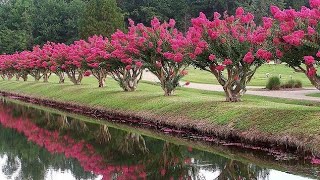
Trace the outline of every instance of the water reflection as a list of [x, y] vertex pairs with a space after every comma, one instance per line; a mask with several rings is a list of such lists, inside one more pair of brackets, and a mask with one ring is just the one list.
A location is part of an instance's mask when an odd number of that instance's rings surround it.
[[[46, 179], [50, 173], [59, 173], [65, 179], [70, 176], [76, 179], [169, 179], [216, 179], [220, 180], [231, 179], [269, 179], [276, 171], [265, 168], [249, 163], [245, 163], [235, 159], [230, 159], [214, 154], [171, 143], [142, 135], [136, 132], [130, 131], [125, 131], [98, 124], [84, 122], [67, 116], [24, 106], [11, 102], [4, 101], [0, 106], [0, 163], [2, 174], [6, 179]], [[281, 173], [288, 177], [300, 177]], [[316, 174], [318, 169], [316, 167], [313, 172]]]

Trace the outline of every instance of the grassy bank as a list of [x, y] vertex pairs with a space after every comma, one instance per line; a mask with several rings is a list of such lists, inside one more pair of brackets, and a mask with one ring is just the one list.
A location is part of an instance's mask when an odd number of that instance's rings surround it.
[[317, 140], [319, 138], [320, 126], [320, 104], [314, 102], [287, 100], [275, 98], [269, 98], [246, 95], [241, 103], [227, 103], [223, 102], [225, 96], [221, 93], [181, 88], [176, 91], [176, 95], [171, 97], [164, 97], [161, 88], [158, 86], [146, 83], [141, 83], [137, 92], [123, 92], [113, 80], [108, 79], [107, 84], [107, 88], [97, 88], [97, 82], [92, 78], [84, 78], [83, 85], [75, 86], [68, 82], [62, 85], [53, 82], [59, 82], [56, 78], [52, 76], [51, 83], [45, 83], [6, 81], [0, 81], [0, 90], [44, 98], [102, 108], [154, 119], [175, 125], [179, 125], [183, 126], [187, 125], [200, 128], [209, 131], [214, 130], [217, 126], [219, 131], [227, 131], [234, 130], [249, 138], [277, 138], [284, 141], [293, 141], [298, 144], [314, 149], [320, 152], [320, 146]]
[[[299, 80], [303, 83], [303, 87], [312, 87], [312, 85], [308, 79], [305, 74], [301, 73], [294, 72], [291, 68], [283, 64], [265, 64], [260, 67], [249, 84], [251, 86], [266, 86], [267, 80], [268, 82], [268, 78], [265, 74], [269, 74], [269, 77], [273, 76], [277, 76], [281, 75], [281, 82], [284, 83], [292, 79], [295, 80]], [[188, 69], [189, 74], [182, 80], [187, 81], [197, 83], [214, 84], [218, 84], [217, 80], [214, 77], [211, 73], [197, 69], [191, 68]]]

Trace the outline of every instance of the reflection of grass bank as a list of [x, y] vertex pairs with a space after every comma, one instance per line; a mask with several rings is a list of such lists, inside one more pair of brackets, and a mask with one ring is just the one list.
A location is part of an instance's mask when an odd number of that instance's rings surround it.
[[[131, 132], [135, 134], [139, 134], [157, 139], [166, 141], [172, 143], [176, 146], [183, 146], [192, 147], [192, 152], [196, 152], [197, 150], [206, 151], [201, 153], [196, 153], [197, 157], [201, 158], [205, 153], [205, 152], [209, 152], [226, 158], [233, 162], [234, 160], [240, 162], [244, 164], [253, 164], [258, 166], [262, 168], [273, 169], [294, 174], [301, 175], [312, 178], [316, 178], [310, 170], [312, 167], [316, 172], [317, 166], [312, 166], [306, 161], [298, 161], [294, 160], [286, 161], [275, 161], [275, 157], [267, 155], [266, 153], [262, 153], [258, 151], [245, 150], [238, 148], [228, 148], [224, 146], [219, 146], [217, 145], [213, 146], [209, 144], [203, 142], [191, 141], [152, 131], [147, 129], [137, 128], [133, 128], [127, 125], [122, 125], [106, 122], [108, 121], [98, 121], [95, 119], [90, 118], [75, 114], [71, 114], [64, 112], [62, 112], [52, 108], [47, 108], [14, 100], [7, 99], [8, 101], [16, 103], [23, 106], [27, 106], [29, 112], [33, 112], [31, 116], [35, 116], [35, 114], [46, 114], [47, 112], [56, 117], [60, 115], [70, 117], [69, 120], [76, 121], [74, 120], [87, 122], [88, 128], [93, 126], [89, 124], [105, 125], [105, 124], [109, 127], [119, 129], [127, 132]], [[89, 137], [93, 137], [88, 131], [84, 133]], [[111, 139], [120, 139], [117, 137], [111, 136]], [[107, 145], [110, 146], [110, 141]], [[77, 136], [80, 135], [76, 132]], [[36, 111], [32, 110], [35, 109]]]
[[177, 90], [176, 95], [171, 97], [164, 97], [160, 87], [144, 83], [141, 83], [137, 92], [123, 92], [113, 80], [107, 80], [107, 88], [96, 88], [97, 84], [93, 78], [85, 78], [84, 85], [74, 86], [69, 83], [63, 85], [51, 83], [43, 83], [7, 81], [0, 81], [0, 90], [6, 91], [72, 103], [80, 104], [92, 107], [98, 107], [133, 115], [143, 117], [147, 119], [159, 121], [179, 127], [180, 126], [192, 127], [202, 131], [213, 132], [222, 135], [233, 133], [247, 139], [255, 140], [281, 142], [285, 142], [289, 145], [297, 145], [320, 151], [320, 145], [316, 139], [319, 137], [318, 133], [320, 129], [320, 104], [318, 103], [251, 96], [245, 96], [243, 102], [239, 103], [223, 103], [224, 95], [220, 93], [181, 88]]
[[[293, 72], [295, 71], [291, 68], [283, 64], [266, 64], [264, 65], [263, 65], [259, 68], [251, 81], [248, 85], [251, 86], [266, 86], [266, 84], [268, 80], [268, 78], [273, 76], [277, 76], [277, 77], [281, 76], [281, 81], [284, 83], [292, 79], [293, 80], [300, 80], [302, 83], [303, 87], [313, 87], [308, 79], [305, 74], [301, 73]], [[190, 73], [182, 80], [197, 83], [214, 84], [218, 84], [217, 80], [214, 77], [211, 73], [204, 71], [198, 70], [200, 69], [189, 68], [188, 72]], [[267, 73], [268, 75], [269, 77], [267, 77]]]

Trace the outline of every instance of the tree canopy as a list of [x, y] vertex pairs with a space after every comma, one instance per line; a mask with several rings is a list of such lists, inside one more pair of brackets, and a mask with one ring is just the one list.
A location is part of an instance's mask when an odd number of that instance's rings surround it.
[[257, 18], [257, 23], [259, 23], [262, 17], [269, 14], [269, 6], [274, 5], [285, 8], [297, 8], [308, 4], [308, 0], [208, 0], [118, 0], [0, 0], [0, 53], [12, 53], [16, 51], [21, 51], [25, 49], [30, 49], [35, 45], [43, 45], [48, 41], [69, 44], [76, 40], [90, 36], [94, 34], [108, 36], [117, 29], [124, 29], [125, 24], [131, 19], [138, 23], [142, 23], [148, 25], [153, 17], [166, 21], [170, 19], [175, 19], [177, 28], [183, 32], [187, 31], [190, 25], [190, 19], [198, 16], [200, 11], [206, 14], [209, 19], [213, 17], [213, 12], [218, 12], [222, 14], [227, 10], [230, 14], [234, 13], [237, 7], [242, 6], [246, 10], [254, 13]]
[[119, 28], [119, 29], [123, 29], [124, 25], [123, 14], [122, 16], [121, 10], [117, 5], [115, 0], [90, 0], [86, 6], [83, 13], [79, 29], [80, 29], [80, 36], [83, 38], [87, 38], [93, 35], [98, 35], [109, 36], [113, 33]]

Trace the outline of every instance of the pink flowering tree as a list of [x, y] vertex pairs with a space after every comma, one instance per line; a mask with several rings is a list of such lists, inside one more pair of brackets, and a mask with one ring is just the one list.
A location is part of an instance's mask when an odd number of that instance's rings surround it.
[[140, 49], [140, 54], [139, 58], [143, 61], [145, 67], [151, 72], [158, 77], [161, 86], [164, 91], [164, 95], [168, 96], [172, 95], [177, 86], [179, 86], [179, 81], [188, 73], [185, 69], [189, 66], [190, 62], [189, 54], [190, 44], [183, 34], [175, 28], [175, 22], [172, 18], [169, 23], [162, 23], [162, 25], [156, 17], [151, 22], [151, 27], [147, 27], [142, 24], [139, 24], [135, 26], [133, 21], [130, 21], [130, 26], [129, 31], [136, 36], [136, 46]]
[[66, 60], [69, 47], [63, 43], [55, 44], [52, 43], [53, 48], [52, 49], [52, 56], [50, 66], [50, 70], [57, 75], [59, 79], [59, 83], [61, 84], [65, 82], [65, 73], [66, 67], [65, 62]]
[[271, 12], [275, 20], [274, 35], [273, 43], [276, 48], [277, 54], [281, 61], [285, 62], [297, 72], [304, 73], [315, 87], [320, 90], [320, 75], [317, 71], [317, 67], [320, 63], [320, 22], [319, 24], [320, 16], [320, 0], [310, 0], [311, 9], [303, 6], [299, 12], [293, 9], [289, 9], [281, 10], [277, 7], [273, 6], [271, 8]]
[[104, 87], [108, 72], [108, 66], [107, 62], [108, 60], [111, 56], [109, 52], [107, 50], [107, 45], [109, 42], [107, 38], [103, 38], [102, 36], [93, 36], [88, 39], [88, 42], [83, 41], [79, 41], [79, 42], [81, 49], [82, 56], [84, 57], [85, 69], [89, 70], [90, 72], [86, 71], [84, 75], [88, 75], [92, 74], [98, 81], [99, 85], [99, 87]]
[[2, 55], [0, 55], [0, 75], [3, 81], [4, 79], [5, 81], [5, 76], [6, 78], [5, 73], [5, 66], [4, 61], [5, 63], [4, 56]]
[[45, 44], [44, 49], [42, 49], [38, 46], [33, 47], [32, 53], [29, 54], [28, 58], [30, 58], [30, 62], [29, 67], [30, 71], [30, 75], [34, 77], [35, 81], [39, 81], [42, 77], [43, 78], [44, 82], [48, 82], [48, 80], [51, 74], [49, 67], [49, 63], [50, 59], [49, 54], [48, 55], [46, 49]]
[[226, 14], [222, 19], [220, 13], [214, 13], [214, 17], [213, 20], [208, 20], [202, 12], [199, 17], [192, 20], [192, 26], [187, 34], [187, 38], [191, 41], [194, 47], [194, 51], [189, 56], [195, 60], [192, 61], [194, 66], [201, 69], [209, 72], [213, 74], [225, 91], [226, 101], [231, 102], [237, 102], [241, 100], [241, 96], [246, 92], [246, 87], [254, 75], [256, 71], [263, 63], [267, 62], [273, 58], [272, 54], [269, 50], [268, 36], [271, 34], [270, 29], [272, 26], [272, 20], [269, 18], [263, 18], [263, 26], [256, 27], [254, 21], [254, 16], [250, 13], [245, 13], [241, 7], [236, 10], [236, 16], [230, 16]]
[[143, 62], [139, 59], [140, 51], [139, 51], [136, 43], [137, 39], [136, 40], [135, 32], [131, 30], [126, 34], [121, 31], [118, 31], [112, 35], [111, 43], [107, 47], [111, 53], [111, 57], [108, 62], [109, 66], [109, 72], [114, 80], [116, 80], [124, 91], [130, 91], [128, 92], [135, 91], [137, 88], [138, 84], [142, 77], [143, 71]]
[[24, 51], [18, 54], [17, 52], [15, 59], [16, 61], [16, 67], [15, 65], [16, 72], [16, 76], [18, 81], [21, 77], [23, 80], [23, 81], [27, 81], [29, 72], [30, 72], [29, 67], [29, 61], [28, 56], [29, 58], [30, 51]]
[[13, 55], [1, 55], [0, 58], [0, 63], [1, 75], [2, 79], [8, 78], [6, 79], [11, 80], [14, 76], [16, 72], [16, 70], [14, 66], [16, 62], [15, 60], [15, 56]]
[[80, 85], [84, 75], [85, 70], [83, 66], [82, 67], [84, 59], [82, 55], [82, 41], [76, 41], [75, 43], [70, 45], [71, 46], [66, 46], [65, 52], [63, 55], [65, 56], [60, 59], [62, 64], [61, 67], [61, 69], [65, 71], [68, 77], [72, 83], [76, 85]]

